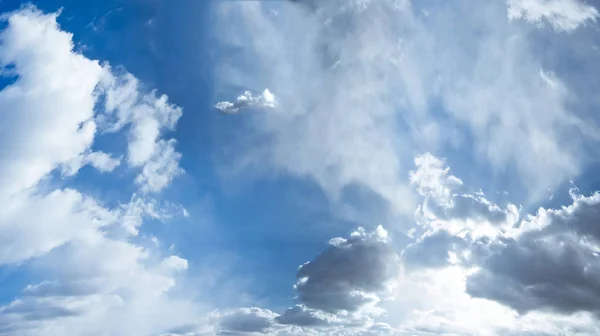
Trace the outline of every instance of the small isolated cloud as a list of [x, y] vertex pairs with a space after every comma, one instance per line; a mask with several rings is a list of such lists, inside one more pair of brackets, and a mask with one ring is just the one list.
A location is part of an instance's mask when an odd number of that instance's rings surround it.
[[523, 19], [538, 24], [545, 22], [549, 23], [555, 30], [569, 32], [590, 21], [595, 22], [599, 15], [598, 10], [594, 7], [580, 0], [507, 0], [508, 8], [508, 18], [511, 20]]
[[278, 105], [275, 96], [268, 90], [270, 89], [265, 89], [261, 94], [255, 96], [249, 91], [245, 91], [242, 95], [238, 96], [234, 102], [224, 101], [216, 103], [214, 107], [221, 112], [227, 114], [235, 114], [245, 109], [250, 108], [274, 108]]

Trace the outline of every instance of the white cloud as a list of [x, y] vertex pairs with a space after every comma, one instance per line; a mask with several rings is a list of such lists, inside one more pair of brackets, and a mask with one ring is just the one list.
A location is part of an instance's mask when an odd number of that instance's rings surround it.
[[427, 230], [431, 229], [435, 230], [440, 229], [447, 231], [454, 235], [460, 235], [467, 229], [472, 239], [483, 236], [494, 237], [501, 230], [506, 230], [513, 226], [519, 218], [519, 211], [515, 205], [509, 203], [503, 208], [485, 198], [482, 191], [472, 194], [458, 192], [464, 183], [458, 178], [449, 174], [450, 168], [446, 166], [446, 162], [428, 153], [415, 157], [415, 164], [417, 169], [409, 173], [411, 183], [416, 186], [417, 192], [424, 197], [424, 202], [417, 209], [418, 222]]
[[[129, 96], [132, 91], [114, 86], [103, 92], [104, 79], [112, 77], [109, 66], [103, 67], [73, 50], [72, 36], [58, 27], [55, 14], [44, 14], [31, 6], [2, 16], [8, 23], [0, 32], [0, 68], [10, 68], [18, 80], [0, 90], [0, 110], [3, 117], [0, 123], [0, 199], [3, 205], [0, 211], [0, 264], [24, 265], [45, 280], [28, 285], [16, 299], [0, 307], [0, 335], [153, 335], [198, 320], [201, 310], [191, 297], [179, 297], [172, 292], [188, 265], [184, 258], [143, 248], [132, 241], [136, 236], [144, 218], [164, 219], [170, 215], [149, 198], [135, 198], [125, 205], [108, 208], [98, 200], [75, 189], [62, 188], [60, 179], [52, 178], [52, 172], [58, 170], [67, 175], [75, 175], [83, 165], [89, 164], [104, 172], [111, 172], [121, 161], [105, 153], [92, 150], [97, 127], [96, 123], [97, 113], [103, 113], [103, 94], [107, 93], [107, 106], [118, 106], [123, 114], [125, 106], [110, 100], [111, 95]], [[134, 138], [139, 142], [157, 143], [166, 153], [171, 165], [156, 163], [158, 158], [150, 157], [136, 162], [143, 167], [143, 184], [155, 190], [165, 187], [172, 177], [179, 158], [172, 149], [173, 142], [161, 140], [158, 136], [147, 139]], [[169, 105], [166, 98], [135, 93], [141, 101], [130, 106], [142, 120], [145, 112], [162, 127], [173, 127], [181, 113], [180, 109]], [[133, 129], [145, 123], [128, 120]], [[159, 156], [153, 147], [151, 155]]]
[[67, 176], [71, 176], [76, 174], [82, 167], [89, 164], [93, 167], [102, 172], [111, 172], [117, 167], [121, 164], [121, 158], [112, 158], [109, 154], [102, 152], [93, 152], [89, 153], [80, 155], [69, 162], [62, 167], [62, 173]]
[[241, 95], [236, 98], [235, 102], [222, 101], [215, 104], [216, 109], [223, 113], [230, 114], [234, 114], [239, 112], [244, 109], [251, 108], [275, 108], [277, 104], [275, 96], [268, 90], [270, 89], [265, 89], [260, 95], [254, 96], [250, 91], [246, 91]]
[[173, 178], [184, 172], [179, 166], [180, 154], [175, 151], [176, 140], [172, 139], [166, 140], [160, 139], [164, 132], [174, 130], [176, 124], [182, 113], [182, 109], [169, 103], [166, 96], [156, 96], [156, 92], [146, 93], [140, 92], [138, 80], [130, 74], [114, 75], [108, 72], [112, 69], [106, 65], [107, 73], [99, 84], [99, 88], [105, 96], [105, 104], [106, 114], [99, 117], [102, 132], [116, 132], [122, 130], [125, 126], [130, 125], [129, 134], [127, 162], [130, 167], [141, 167], [142, 171], [138, 176], [136, 181], [144, 192], [158, 192], [168, 185]]
[[543, 20], [547, 21], [553, 28], [559, 31], [565, 31], [570, 32], [589, 21], [595, 22], [599, 15], [597, 9], [592, 6], [578, 0], [507, 0], [508, 8], [508, 18], [512, 20], [519, 19], [523, 19], [535, 23], [542, 23]]
[[96, 131], [96, 124], [94, 120], [94, 107], [96, 100], [95, 89], [105, 71], [98, 63], [73, 52], [71, 36], [58, 30], [54, 15], [40, 16], [32, 9], [26, 8], [17, 15], [13, 15], [8, 18], [9, 26], [0, 33], [0, 67], [12, 66], [19, 77], [16, 83], [4, 88], [0, 93], [0, 104], [2, 112], [2, 119], [0, 135], [0, 163], [2, 170], [0, 177], [0, 186], [3, 198], [32, 187], [49, 172], [76, 159], [90, 148]]

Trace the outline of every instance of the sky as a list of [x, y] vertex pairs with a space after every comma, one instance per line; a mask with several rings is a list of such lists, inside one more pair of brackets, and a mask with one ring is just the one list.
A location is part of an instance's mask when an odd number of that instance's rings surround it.
[[278, 1], [54, 0], [32, 1], [0, 0], [0, 237], [0, 335], [148, 336], [443, 335], [600, 335], [600, 151], [600, 79], [600, 3], [590, 0], [282, 0]]

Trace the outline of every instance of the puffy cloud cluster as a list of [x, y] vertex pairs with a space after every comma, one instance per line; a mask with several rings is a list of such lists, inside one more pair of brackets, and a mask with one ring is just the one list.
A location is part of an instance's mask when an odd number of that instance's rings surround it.
[[[597, 229], [594, 224], [598, 221], [600, 195], [582, 196], [572, 190], [573, 204], [557, 209], [540, 208], [536, 214], [519, 219], [509, 206], [505, 208], [509, 225], [493, 225], [489, 211], [482, 217], [475, 203], [470, 205], [477, 214], [476, 225], [469, 224], [469, 218], [457, 213], [453, 216], [417, 216], [420, 228], [412, 232], [418, 237], [401, 252], [407, 278], [399, 286], [401, 290], [419, 283], [434, 295], [436, 286], [454, 295], [455, 302], [441, 304], [418, 324], [445, 324], [437, 333], [442, 334], [451, 330], [476, 333], [486, 323], [493, 323], [495, 330], [511, 334], [522, 334], [523, 330], [531, 330], [538, 334], [556, 335], [566, 332], [570, 334], [593, 335], [597, 330], [599, 285], [597, 278], [600, 267], [600, 242]], [[452, 204], [447, 187], [459, 185], [442, 161], [426, 153], [415, 160], [418, 168], [411, 177], [424, 197], [423, 210], [432, 201], [441, 206]], [[481, 310], [475, 317], [481, 323], [449, 323], [472, 309]], [[429, 293], [425, 293], [415, 302], [422, 302]], [[492, 202], [486, 200], [486, 204], [500, 208]], [[426, 182], [419, 184], [419, 178], [425, 178]], [[442, 276], [448, 284], [439, 283]], [[513, 327], [500, 327], [504, 323]], [[447, 286], [455, 282], [454, 288]], [[422, 162], [436, 163], [426, 165]], [[416, 306], [423, 303], [411, 303]]]
[[[17, 267], [22, 264], [40, 280], [27, 286], [15, 299], [0, 306], [0, 335], [151, 335], [197, 319], [198, 306], [188, 299], [171, 296], [178, 274], [187, 269], [187, 261], [177, 256], [165, 256], [161, 251], [151, 250], [132, 242], [145, 218], [159, 219], [167, 216], [150, 198], [138, 197], [113, 208], [105, 207], [101, 201], [73, 187], [64, 189], [58, 171], [65, 175], [76, 175], [81, 167], [88, 164], [105, 173], [118, 168], [122, 154], [113, 155], [93, 150], [98, 131], [117, 131], [127, 124], [130, 133], [127, 160], [131, 168], [143, 170], [137, 180], [142, 190], [157, 191], [165, 187], [178, 170], [179, 156], [173, 150], [173, 141], [161, 139], [161, 130], [173, 128], [182, 110], [168, 103], [167, 97], [141, 93], [133, 83], [138, 82], [131, 74], [115, 75], [107, 64], [103, 66], [74, 51], [72, 35], [61, 30], [56, 21], [58, 14], [45, 14], [30, 5], [18, 11], [3, 15], [0, 33], [0, 69], [5, 69], [17, 78], [0, 90], [0, 167], [0, 196], [3, 206], [0, 212], [0, 265]], [[123, 83], [116, 78], [128, 78]]]
[[588, 197], [574, 194], [573, 204], [556, 210], [541, 208], [536, 215], [530, 217], [521, 223], [521, 230], [516, 237], [509, 237], [490, 244], [487, 258], [479, 270], [469, 277], [466, 289], [471, 295], [491, 299], [505, 304], [522, 313], [539, 310], [550, 310], [568, 314], [581, 311], [592, 312], [600, 316], [600, 283], [598, 279], [600, 272], [600, 231], [597, 224], [600, 217], [600, 194], [596, 193]]

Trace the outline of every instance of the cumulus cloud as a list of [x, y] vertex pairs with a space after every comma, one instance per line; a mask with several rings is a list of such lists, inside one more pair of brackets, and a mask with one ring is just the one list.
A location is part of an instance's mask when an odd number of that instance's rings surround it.
[[296, 276], [298, 280], [294, 287], [298, 295], [298, 299], [306, 306], [333, 313], [342, 311], [355, 312], [366, 306], [379, 302], [391, 293], [399, 268], [397, 255], [388, 243], [388, 233], [380, 226], [374, 231], [369, 233], [361, 228], [351, 234], [349, 238], [335, 238], [330, 241], [330, 247], [318, 255], [315, 259], [300, 266]]
[[489, 254], [481, 268], [468, 279], [467, 291], [474, 296], [492, 299], [503, 303], [523, 313], [536, 310], [551, 310], [563, 313], [571, 313], [583, 311], [600, 314], [600, 285], [597, 280], [600, 273], [600, 263], [598, 257], [600, 250], [599, 230], [596, 225], [600, 208], [600, 194], [596, 193], [587, 197], [574, 194], [573, 204], [556, 210], [540, 208], [537, 215], [530, 217], [522, 223], [522, 230], [517, 236], [493, 242], [489, 248]]
[[[480, 328], [488, 322], [491, 333], [521, 334], [525, 330], [531, 330], [536, 334], [560, 334], [562, 329], [582, 336], [596, 333], [594, 325], [598, 315], [598, 284], [596, 278], [599, 271], [598, 254], [600, 250], [598, 230], [592, 225], [597, 219], [600, 196], [596, 193], [590, 196], [582, 196], [572, 189], [573, 204], [557, 209], [540, 208], [536, 214], [519, 219], [514, 216], [510, 226], [489, 226], [481, 233], [481, 226], [485, 226], [485, 217], [477, 217], [477, 225], [465, 224], [470, 220], [459, 213], [447, 213], [445, 218], [433, 216], [425, 220], [417, 213], [421, 231], [415, 229], [416, 240], [403, 249], [401, 259], [406, 273], [404, 279], [398, 283], [399, 291], [406, 291], [413, 287], [426, 288], [426, 293], [411, 299], [412, 315], [419, 312], [409, 324], [422, 325], [418, 329], [438, 334], [453, 332], [464, 334], [481, 334]], [[410, 175], [424, 197], [451, 203], [451, 192], [447, 185], [456, 186], [462, 183], [449, 183], [449, 170], [442, 161], [426, 154], [427, 160], [416, 159], [418, 169]], [[447, 295], [449, 301], [437, 302], [432, 310], [427, 309], [433, 305], [422, 302], [430, 295]], [[477, 316], [475, 323], [467, 323], [460, 316], [470, 311]], [[425, 184], [418, 185], [419, 178], [425, 179]], [[426, 165], [422, 162], [436, 163]]]
[[260, 308], [245, 308], [213, 313], [211, 318], [222, 335], [251, 335], [255, 334], [278, 335], [336, 334], [345, 335], [377, 335], [379, 331], [393, 335], [394, 329], [384, 323], [375, 323], [372, 317], [382, 314], [383, 310], [377, 306], [382, 301], [393, 297], [393, 290], [400, 271], [398, 258], [391, 245], [391, 241], [386, 230], [380, 226], [371, 232], [361, 228], [351, 233], [348, 238], [337, 237], [330, 240], [328, 247], [311, 261], [300, 266], [297, 273], [298, 280], [294, 286], [298, 303], [279, 314]]
[[[157, 150], [150, 148], [152, 156], [146, 157], [147, 144], [161, 143], [160, 134], [134, 130], [148, 124], [135, 118], [156, 120], [159, 125], [148, 128], [172, 127], [181, 113], [180, 109], [169, 104], [165, 96], [144, 95], [121, 86], [105, 87], [106, 78], [116, 78], [108, 65], [102, 66], [73, 50], [72, 35], [61, 30], [56, 21], [58, 14], [44, 14], [31, 5], [2, 16], [3, 28], [0, 32], [0, 69], [8, 68], [17, 79], [0, 90], [1, 129], [0, 172], [0, 195], [3, 205], [0, 215], [0, 265], [26, 265], [27, 269], [38, 274], [39, 282], [29, 284], [15, 299], [0, 306], [0, 335], [99, 335], [154, 334], [197, 320], [199, 313], [198, 305], [189, 299], [172, 296], [170, 291], [176, 286], [179, 274], [187, 269], [187, 261], [180, 257], [145, 248], [133, 242], [144, 219], [149, 217], [159, 219], [167, 216], [151, 198], [134, 197], [131, 201], [121, 202], [113, 208], [106, 207], [103, 202], [73, 188], [63, 188], [60, 176], [54, 177], [52, 173], [59, 170], [64, 175], [75, 175], [82, 166], [88, 164], [107, 174], [121, 162], [117, 155], [92, 150], [97, 130], [103, 129], [105, 120], [99, 117], [106, 111], [107, 120], [129, 100], [115, 101], [114, 96], [136, 96], [136, 102], [126, 108], [137, 117], [118, 122], [129, 122], [134, 134], [129, 141], [141, 145], [129, 146], [128, 161], [132, 169], [154, 163]], [[157, 190], [167, 185], [169, 179], [152, 182], [156, 175], [165, 175], [161, 165], [146, 172], [142, 182]], [[160, 159], [178, 160], [178, 155]], [[137, 137], [137, 133], [153, 135]]]
[[2, 109], [0, 163], [2, 170], [0, 177], [0, 188], [5, 198], [35, 185], [42, 178], [56, 168], [69, 163], [85, 153], [91, 147], [97, 127], [94, 118], [94, 108], [96, 101], [94, 91], [105, 70], [98, 63], [72, 51], [72, 41], [70, 35], [58, 30], [54, 15], [39, 16], [31, 9], [25, 9], [21, 14], [8, 17], [8, 27], [0, 32], [0, 68], [12, 67], [13, 71], [18, 74], [18, 80], [0, 91], [0, 105]]
[[255, 96], [249, 91], [245, 91], [242, 95], [238, 96], [234, 102], [224, 101], [219, 102], [215, 104], [215, 108], [221, 112], [227, 114], [234, 114], [239, 112], [244, 109], [249, 108], [275, 108], [277, 104], [275, 97], [269, 90], [270, 89], [265, 89], [259, 96]]
[[578, 0], [508, 0], [508, 18], [512, 20], [517, 19], [523, 19], [535, 23], [542, 23], [543, 20], [549, 23], [555, 30], [570, 32], [589, 21], [595, 22], [599, 15], [596, 8]]

